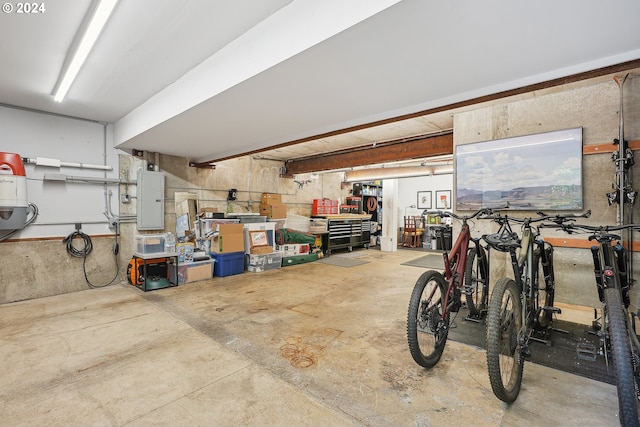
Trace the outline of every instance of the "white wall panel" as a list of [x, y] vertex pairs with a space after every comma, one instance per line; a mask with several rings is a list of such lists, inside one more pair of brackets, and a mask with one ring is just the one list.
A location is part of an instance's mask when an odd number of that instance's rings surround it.
[[[102, 124], [0, 106], [0, 151], [18, 154], [22, 157], [34, 158], [39, 157], [57, 159], [62, 161], [111, 166], [114, 170], [106, 171], [66, 167], [54, 167], [25, 164], [28, 201], [37, 205], [39, 210], [38, 219], [31, 225], [11, 237], [14, 238], [64, 236], [74, 231], [76, 222], [82, 223], [82, 231], [88, 234], [102, 234], [111, 233], [105, 214], [105, 186], [100, 184], [92, 184], [44, 181], [44, 176], [51, 173], [82, 177], [118, 178], [117, 151], [112, 148], [112, 133], [110, 127], [106, 127]], [[118, 213], [118, 185], [108, 185], [113, 193], [112, 212]], [[0, 235], [6, 234], [0, 231]]]

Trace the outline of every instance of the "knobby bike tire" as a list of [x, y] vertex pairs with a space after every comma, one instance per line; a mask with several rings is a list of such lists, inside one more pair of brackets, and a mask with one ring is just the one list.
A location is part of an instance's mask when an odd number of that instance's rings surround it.
[[519, 288], [514, 280], [507, 278], [502, 278], [496, 282], [492, 293], [487, 315], [487, 328], [486, 332], [487, 344], [487, 362], [490, 381], [494, 394], [501, 400], [508, 403], [515, 401], [519, 395], [523, 372], [524, 359], [518, 341], [518, 333], [522, 326], [522, 309]]
[[623, 309], [620, 293], [618, 289], [612, 288], [608, 288], [604, 290], [605, 297], [605, 301], [608, 318], [608, 324], [610, 344], [610, 348], [616, 379], [619, 407], [619, 419], [622, 426], [636, 426], [640, 425], [638, 418], [638, 406], [635, 388], [634, 374], [631, 356], [631, 350], [628, 333], [625, 322], [625, 313]]
[[483, 310], [486, 310], [486, 297], [488, 290], [488, 268], [486, 264], [486, 255], [482, 247], [477, 246], [469, 249], [465, 269], [465, 284], [464, 288], [467, 307], [471, 316], [479, 316]]
[[422, 367], [430, 368], [436, 365], [441, 357], [448, 337], [450, 314], [449, 310], [443, 318], [444, 303], [443, 299], [447, 291], [447, 284], [441, 273], [432, 270], [424, 273], [418, 278], [412, 293], [408, 310], [407, 325], [407, 335], [410, 352], [415, 362]]

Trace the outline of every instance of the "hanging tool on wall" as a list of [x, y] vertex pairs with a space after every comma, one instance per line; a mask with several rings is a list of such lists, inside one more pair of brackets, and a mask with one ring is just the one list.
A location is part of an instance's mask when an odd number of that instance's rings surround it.
[[[617, 203], [617, 224], [621, 225], [633, 223], [633, 206], [637, 193], [632, 187], [632, 173], [631, 168], [634, 163], [634, 157], [633, 153], [624, 137], [624, 112], [623, 108], [624, 100], [624, 84], [629, 74], [623, 76], [615, 76], [614, 79], [619, 89], [619, 137], [612, 142], [618, 146], [618, 150], [612, 153], [612, 160], [616, 166], [614, 183], [612, 185], [613, 191], [607, 194], [609, 205]], [[633, 231], [629, 228], [626, 232], [626, 241], [628, 245], [627, 268], [630, 283], [633, 283], [633, 263], [631, 262], [633, 255]], [[625, 205], [630, 206], [627, 210]]]

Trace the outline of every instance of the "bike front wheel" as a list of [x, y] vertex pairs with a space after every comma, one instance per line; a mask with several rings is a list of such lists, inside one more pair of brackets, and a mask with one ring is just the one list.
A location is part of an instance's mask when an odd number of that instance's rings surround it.
[[479, 316], [483, 310], [487, 309], [486, 304], [488, 292], [488, 270], [485, 252], [483, 248], [478, 245], [469, 249], [465, 268], [465, 284], [464, 288], [467, 306], [471, 316]]
[[447, 289], [447, 284], [442, 274], [436, 271], [427, 271], [420, 276], [415, 285], [411, 297], [408, 311], [407, 326], [407, 335], [410, 352], [415, 362], [424, 368], [431, 368], [438, 362], [443, 352], [448, 336], [450, 313], [444, 306], [444, 302]]
[[627, 328], [625, 322], [625, 313], [623, 309], [620, 293], [618, 289], [612, 288], [607, 288], [604, 292], [607, 313], [611, 355], [616, 376], [616, 381], [619, 405], [619, 419], [622, 426], [637, 426], [640, 424], [638, 418], [638, 403], [636, 395], [633, 366], [631, 358], [631, 350]]
[[523, 372], [524, 359], [518, 341], [518, 335], [522, 327], [522, 309], [519, 290], [517, 284], [512, 279], [502, 278], [495, 284], [488, 310], [486, 335], [487, 341], [487, 362], [490, 381], [494, 394], [502, 401], [510, 403], [517, 399], [520, 389]]

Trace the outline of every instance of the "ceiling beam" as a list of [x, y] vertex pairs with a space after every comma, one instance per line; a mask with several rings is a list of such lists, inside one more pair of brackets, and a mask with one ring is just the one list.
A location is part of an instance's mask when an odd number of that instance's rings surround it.
[[334, 152], [302, 159], [291, 160], [285, 162], [286, 172], [283, 176], [292, 176], [296, 174], [344, 169], [352, 167], [391, 162], [425, 158], [453, 153], [453, 133], [447, 133], [434, 136], [423, 136], [398, 140], [382, 143], [374, 143], [344, 151]]
[[307, 137], [234, 155], [217, 158], [202, 162], [190, 162], [189, 166], [201, 168], [210, 168], [212, 164], [226, 160], [250, 155], [263, 153], [270, 150], [287, 147], [307, 142], [344, 134], [413, 118], [425, 116], [431, 114], [497, 100], [529, 92], [533, 92], [591, 79], [611, 74], [627, 71], [640, 67], [640, 58], [630, 61], [550, 80], [524, 86], [518, 88], [482, 96], [475, 98], [403, 115], [324, 133], [312, 135]]

